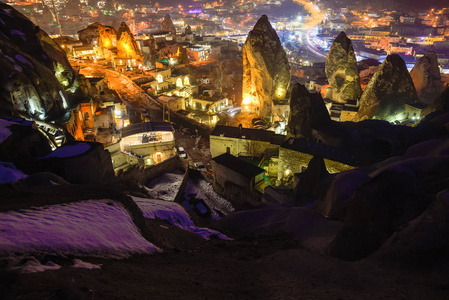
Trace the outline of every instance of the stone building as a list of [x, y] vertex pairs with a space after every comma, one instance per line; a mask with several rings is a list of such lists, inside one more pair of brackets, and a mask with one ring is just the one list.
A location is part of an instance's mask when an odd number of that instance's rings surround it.
[[107, 147], [111, 153], [113, 166], [115, 171], [126, 168], [131, 165], [147, 166], [159, 163], [168, 158], [175, 155], [175, 143], [173, 129], [170, 123], [166, 122], [145, 122], [128, 126], [122, 129], [122, 138], [120, 142]]
[[110, 153], [104, 149], [103, 144], [90, 142], [69, 142], [47, 155], [30, 164], [40, 171], [44, 170], [49, 171], [57, 175], [62, 177], [71, 183], [86, 184], [100, 184], [112, 179], [114, 175], [112, 166]]
[[325, 163], [327, 171], [330, 173], [336, 173], [352, 169], [358, 165], [355, 155], [344, 150], [319, 143], [302, 139], [296, 139], [290, 138], [281, 145], [279, 149], [278, 174], [278, 180], [289, 180], [297, 173], [303, 172], [306, 170], [310, 160], [315, 156], [322, 157]]
[[214, 173], [214, 181], [223, 187], [226, 187], [227, 182], [230, 182], [252, 192], [257, 184], [264, 180], [264, 176], [265, 170], [254, 165], [250, 163], [240, 159], [228, 153], [224, 153], [212, 159], [212, 166]]
[[251, 156], [260, 157], [266, 149], [270, 148], [273, 149], [277, 149], [285, 141], [285, 136], [276, 134], [272, 131], [246, 128], [217, 125], [210, 135], [210, 151], [213, 158], [224, 153], [228, 153], [235, 156]]

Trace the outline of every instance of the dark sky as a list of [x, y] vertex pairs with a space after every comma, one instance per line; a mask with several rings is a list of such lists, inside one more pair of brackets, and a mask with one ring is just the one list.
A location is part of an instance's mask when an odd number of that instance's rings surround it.
[[[391, 8], [392, 4], [393, 3], [403, 7], [402, 8], [406, 10], [411, 9], [425, 9], [436, 8], [449, 7], [449, 0], [360, 0], [360, 3], [363, 3], [367, 5], [375, 3], [377, 6], [381, 6], [387, 8]], [[341, 2], [345, 2], [344, 0]], [[352, 0], [347, 0], [350, 1]]]

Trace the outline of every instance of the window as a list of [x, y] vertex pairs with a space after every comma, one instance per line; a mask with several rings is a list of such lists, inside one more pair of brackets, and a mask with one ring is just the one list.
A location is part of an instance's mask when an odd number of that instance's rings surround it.
[[156, 80], [160, 83], [164, 82], [163, 81], [163, 76], [160, 74], [159, 73], [156, 77]]
[[190, 85], [190, 82], [189, 77], [185, 77], [184, 80], [184, 85], [186, 86]]
[[176, 86], [178, 87], [182, 87], [183, 86], [182, 81], [181, 77], [180, 79], [179, 77], [176, 82]]

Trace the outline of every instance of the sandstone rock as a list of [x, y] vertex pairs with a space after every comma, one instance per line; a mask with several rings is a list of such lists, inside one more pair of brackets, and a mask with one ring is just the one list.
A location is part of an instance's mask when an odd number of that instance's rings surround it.
[[249, 32], [248, 37], [243, 47], [243, 65], [242, 110], [245, 112], [253, 112], [264, 118], [269, 118], [272, 114], [272, 103], [273, 99], [277, 99], [282, 100], [286, 98], [290, 83], [290, 66], [288, 62], [287, 56], [275, 31], [272, 27], [265, 14], [257, 22], [252, 31]]
[[108, 26], [104, 26], [100, 24], [99, 24], [98, 28], [99, 36], [99, 46], [108, 49], [110, 49], [117, 46], [117, 33], [113, 27]]
[[428, 268], [432, 266], [440, 265], [444, 261], [448, 262], [447, 250], [449, 249], [449, 239], [447, 238], [449, 234], [449, 190], [446, 189], [437, 194], [436, 200], [417, 218], [411, 222], [406, 227], [399, 231], [389, 238], [375, 255], [374, 258], [390, 263], [399, 265], [405, 267], [409, 267], [416, 270], [416, 267], [423, 267]]
[[118, 56], [121, 57], [140, 59], [141, 57], [141, 52], [134, 37], [129, 28], [123, 21], [118, 29], [117, 36], [118, 41], [117, 46]]
[[287, 131], [287, 137], [302, 138], [312, 138], [312, 128], [330, 123], [331, 122], [330, 117], [320, 94], [310, 94], [304, 86], [298, 83], [296, 83], [291, 92], [290, 109], [290, 113]]
[[185, 28], [185, 33], [186, 35], [193, 34], [192, 30], [191, 29], [190, 25], [187, 25]]
[[435, 111], [448, 112], [449, 110], [449, 87], [448, 87], [440, 94], [441, 95], [421, 111], [421, 117], [423, 117]]
[[44, 120], [54, 118], [63, 114], [65, 109], [72, 104], [66, 92], [74, 88], [75, 78], [75, 72], [71, 67], [63, 50], [44, 32], [34, 25], [31, 21], [11, 7], [0, 2], [0, 61], [3, 68], [0, 77], [0, 98], [2, 102], [2, 110], [11, 112], [15, 110], [23, 114]]
[[166, 31], [170, 32], [174, 34], [176, 34], [176, 30], [172, 21], [168, 13], [164, 18], [163, 22], [162, 20], [161, 29], [162, 31]]
[[332, 100], [342, 103], [346, 103], [349, 100], [358, 100], [362, 93], [356, 58], [351, 40], [347, 37], [345, 33], [341, 32], [334, 41], [327, 56], [325, 67], [326, 75], [331, 86], [332, 90]]
[[436, 53], [433, 51], [428, 51], [424, 56], [419, 59], [410, 73], [418, 95], [421, 101], [422, 102], [427, 104], [434, 100], [441, 92], [443, 87], [442, 85], [440, 72]]
[[68, 105], [68, 97], [63, 87], [57, 79], [52, 71], [46, 67], [40, 62], [23, 52], [0, 40], [0, 47], [2, 51], [0, 54], [0, 63], [2, 66], [2, 71], [0, 77], [0, 82], [1, 96], [8, 112], [16, 111], [36, 118], [42, 120], [54, 118], [61, 114]]
[[347, 260], [357, 260], [365, 257], [371, 254], [379, 248], [385, 240], [389, 238], [399, 227], [414, 219], [422, 212], [423, 208], [419, 201], [417, 186], [417, 179], [413, 171], [404, 167], [390, 168], [377, 176], [367, 183], [362, 185], [358, 188], [347, 209], [344, 226], [342, 230], [338, 233], [331, 246], [330, 251], [332, 255]]
[[323, 158], [315, 156], [309, 161], [306, 171], [303, 172], [297, 183], [294, 187], [295, 192], [297, 196], [296, 199], [298, 204], [303, 205], [310, 203], [316, 199], [320, 194], [322, 190], [322, 186], [323, 182], [328, 177], [329, 173], [326, 168]]
[[388, 56], [382, 64], [378, 71], [374, 75], [368, 84], [360, 100], [360, 108], [353, 121], [359, 121], [372, 118], [380, 119], [389, 121], [393, 121], [403, 117], [405, 104], [410, 104], [416, 102], [418, 98], [412, 79], [406, 67], [405, 63], [399, 55], [394, 54]]
[[359, 186], [369, 181], [371, 178], [363, 172], [359, 170], [352, 170], [340, 173], [333, 177], [332, 181], [326, 192], [315, 204], [315, 209], [328, 218], [344, 221], [347, 208], [358, 187]]

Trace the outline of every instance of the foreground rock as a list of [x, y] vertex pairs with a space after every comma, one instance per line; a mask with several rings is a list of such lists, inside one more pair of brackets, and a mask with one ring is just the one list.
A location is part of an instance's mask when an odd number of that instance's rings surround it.
[[397, 232], [387, 240], [380, 250], [376, 253], [375, 258], [388, 263], [397, 265], [408, 268], [427, 268], [437, 266], [448, 263], [447, 249], [449, 249], [449, 239], [447, 239], [449, 232], [449, 190], [444, 190], [438, 194], [435, 201], [429, 206], [425, 212], [402, 229]]
[[260, 209], [236, 212], [227, 216], [213, 225], [215, 229], [230, 234], [234, 237], [268, 235], [289, 235], [296, 239], [305, 248], [323, 253], [326, 249], [342, 225], [342, 223], [334, 221], [328, 220], [321, 215], [311, 210], [305, 208], [277, 206], [272, 206]]
[[352, 170], [340, 173], [333, 177], [329, 186], [324, 194], [315, 204], [315, 209], [328, 218], [344, 221], [346, 215], [346, 211], [349, 204], [358, 187], [359, 186], [367, 182], [371, 179], [367, 174], [359, 170]]
[[431, 113], [436, 111], [443, 112], [449, 112], [449, 87], [448, 87], [435, 100], [422, 110], [421, 114], [421, 118]]
[[437, 56], [434, 51], [428, 51], [424, 56], [419, 59], [410, 73], [414, 84], [417, 91], [418, 96], [422, 102], [427, 104], [434, 100], [441, 93], [442, 89], [441, 75], [439, 69]]
[[353, 121], [359, 121], [373, 118], [392, 121], [404, 118], [404, 105], [413, 103], [417, 101], [418, 97], [411, 77], [402, 58], [398, 54], [388, 55], [378, 71], [374, 75], [368, 84], [360, 100], [360, 108]]
[[269, 118], [272, 114], [272, 99], [284, 100], [286, 98], [290, 83], [290, 68], [286, 54], [276, 32], [272, 27], [265, 14], [257, 22], [252, 31], [249, 32], [248, 37], [243, 47], [243, 92], [242, 110], [245, 112], [252, 112], [257, 114], [263, 118]]
[[292, 90], [290, 104], [290, 113], [287, 131], [288, 131], [288, 137], [301, 138], [311, 138], [312, 134], [312, 128], [319, 127], [331, 123], [330, 117], [322, 99], [319, 93], [310, 94], [303, 84], [296, 83]]
[[332, 89], [332, 96], [333, 100], [341, 103], [345, 103], [349, 100], [358, 100], [362, 93], [358, 68], [356, 58], [351, 40], [347, 37], [345, 33], [341, 32], [334, 41], [331, 47], [326, 60], [325, 69], [327, 78]]
[[416, 185], [416, 178], [414, 174], [410, 169], [403, 168], [401, 169], [390, 169], [382, 173], [371, 181], [360, 186], [351, 200], [347, 209], [344, 228], [340, 231], [332, 243], [330, 251], [332, 255], [347, 260], [355, 260], [363, 258], [369, 255], [378, 249], [386, 239], [394, 233], [400, 226], [405, 224], [419, 215], [423, 209], [419, 204], [418, 193]]

